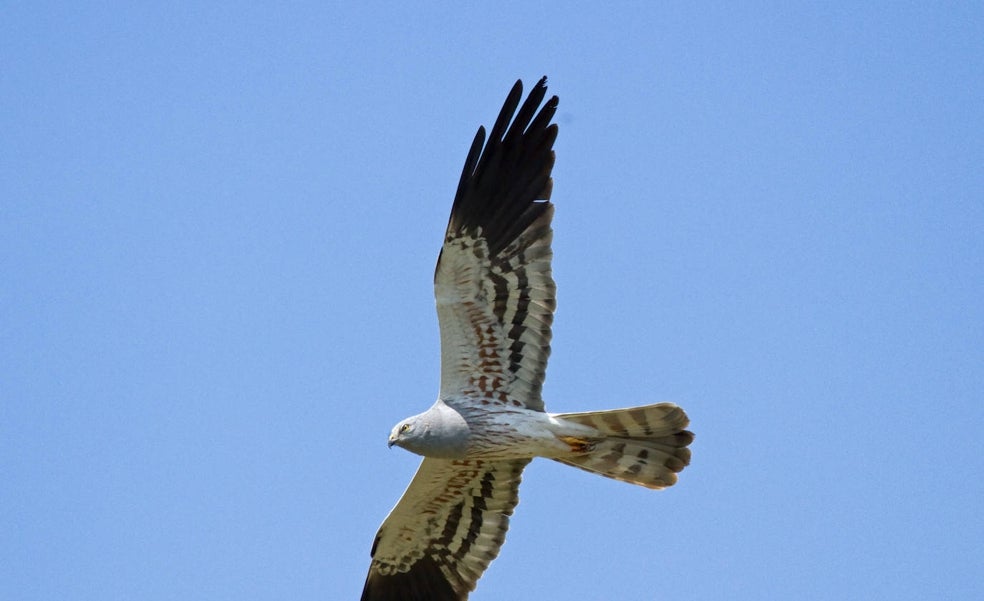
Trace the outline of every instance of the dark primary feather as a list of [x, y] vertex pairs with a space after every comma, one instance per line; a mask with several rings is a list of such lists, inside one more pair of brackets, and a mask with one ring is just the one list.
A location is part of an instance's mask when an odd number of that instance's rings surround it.
[[463, 598], [458, 596], [442, 573], [438, 564], [433, 557], [423, 556], [409, 571], [389, 576], [381, 576], [371, 571], [367, 577], [361, 601], [458, 601]]
[[[550, 174], [555, 161], [552, 147], [558, 132], [557, 124], [550, 124], [559, 102], [557, 96], [552, 96], [533, 119], [535, 112], [546, 94], [546, 76], [538, 82], [517, 113], [516, 109], [522, 94], [522, 83], [518, 80], [510, 92], [482, 151], [485, 134], [484, 126], [479, 128], [464, 165], [448, 224], [446, 239], [471, 231], [477, 227], [482, 227], [482, 236], [488, 242], [490, 255], [496, 255], [548, 209], [549, 204], [541, 201], [549, 200], [551, 189]], [[509, 122], [515, 112], [515, 116], [510, 127]]]

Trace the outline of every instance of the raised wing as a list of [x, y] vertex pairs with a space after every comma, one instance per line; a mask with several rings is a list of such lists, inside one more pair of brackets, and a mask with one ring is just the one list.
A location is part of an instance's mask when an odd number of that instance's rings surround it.
[[504, 541], [510, 515], [518, 501], [518, 489], [522, 471], [529, 460], [489, 462], [477, 460], [442, 460], [426, 457], [400, 500], [380, 527], [372, 547], [372, 561], [361, 599], [365, 601], [463, 601], [496, 555]]
[[521, 81], [515, 83], [485, 143], [485, 129], [480, 127], [466, 159], [435, 274], [435, 291], [441, 335], [442, 360], [440, 397], [448, 402], [473, 402], [521, 404], [531, 409], [542, 410], [541, 390], [550, 347], [552, 317], [555, 306], [555, 286], [551, 273], [552, 206], [549, 202], [557, 125], [550, 123], [559, 102], [555, 95], [536, 113], [546, 93], [546, 78], [541, 79], [516, 113], [522, 94]]

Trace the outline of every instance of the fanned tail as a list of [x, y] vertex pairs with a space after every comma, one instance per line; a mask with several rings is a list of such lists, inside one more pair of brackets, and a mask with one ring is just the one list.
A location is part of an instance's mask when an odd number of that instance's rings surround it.
[[599, 435], [583, 441], [582, 452], [555, 459], [560, 462], [611, 478], [655, 489], [665, 488], [677, 482], [677, 474], [689, 464], [691, 453], [687, 447], [694, 439], [694, 434], [685, 429], [690, 421], [681, 407], [668, 403], [646, 406], [594, 412], [559, 414], [555, 417], [597, 430]]

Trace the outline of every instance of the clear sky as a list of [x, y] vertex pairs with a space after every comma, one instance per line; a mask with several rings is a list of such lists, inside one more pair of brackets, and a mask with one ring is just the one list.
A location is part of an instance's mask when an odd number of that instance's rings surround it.
[[415, 471], [418, 458], [385, 445], [392, 424], [431, 405], [437, 393], [438, 337], [430, 279], [462, 162], [477, 126], [492, 122], [512, 82], [550, 76], [550, 92], [559, 94], [554, 263], [559, 302], [545, 396], [548, 411], [578, 411], [673, 400], [688, 410], [696, 437], [692, 463], [674, 488], [654, 493], [539, 459], [528, 468], [508, 540], [472, 600], [971, 599], [984, 597], [984, 14], [981, 3], [835, 3], [602, 4], [583, 9], [557, 3], [327, 3], [136, 7], [129, 3], [8, 2], [0, 19], [0, 599], [18, 600], [352, 600], [361, 593], [374, 532]]

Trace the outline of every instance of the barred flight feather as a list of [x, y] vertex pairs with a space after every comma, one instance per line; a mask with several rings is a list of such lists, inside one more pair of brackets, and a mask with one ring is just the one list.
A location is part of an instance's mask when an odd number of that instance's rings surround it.
[[550, 173], [554, 163], [552, 147], [558, 128], [550, 123], [558, 102], [553, 96], [536, 115], [536, 110], [546, 93], [545, 80], [540, 81], [517, 112], [522, 90], [519, 84], [512, 89], [483, 149], [484, 128], [480, 128], [464, 167], [435, 274], [435, 293], [441, 333], [442, 369], [440, 397], [451, 403], [460, 398], [511, 399], [531, 409], [543, 411], [541, 392], [549, 353], [556, 288], [551, 274], [553, 205], [548, 202], [552, 187]]
[[512, 512], [518, 501], [518, 489], [522, 470], [530, 460], [489, 462], [478, 460], [442, 460], [427, 458], [422, 463], [410, 485], [377, 533], [371, 553], [373, 558], [362, 597], [366, 601], [455, 601], [464, 599], [501, 548]]

